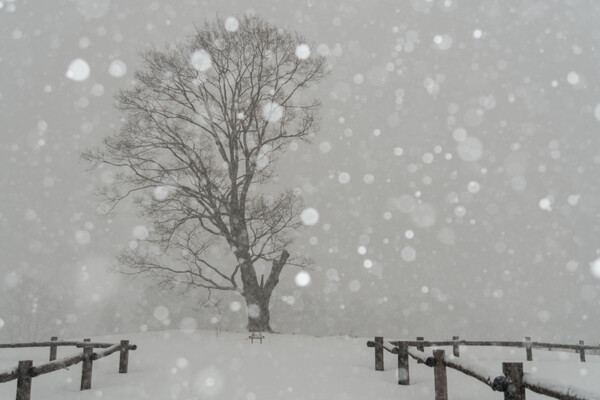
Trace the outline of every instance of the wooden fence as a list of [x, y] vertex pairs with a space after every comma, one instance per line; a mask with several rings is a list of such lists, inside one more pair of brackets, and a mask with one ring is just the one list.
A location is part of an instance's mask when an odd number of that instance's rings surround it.
[[[397, 373], [399, 385], [410, 385], [410, 379], [409, 356], [421, 363], [433, 368], [434, 374], [435, 400], [448, 400], [446, 368], [451, 368], [474, 378], [489, 386], [492, 390], [502, 392], [505, 400], [525, 400], [525, 389], [554, 398], [564, 400], [600, 400], [600, 394], [571, 386], [564, 385], [523, 372], [523, 363], [502, 363], [503, 375], [498, 375], [493, 371], [484, 366], [474, 364], [460, 359], [460, 346], [492, 346], [525, 348], [527, 360], [533, 361], [533, 348], [570, 350], [579, 352], [581, 362], [586, 362], [586, 350], [600, 350], [600, 346], [590, 346], [581, 341], [575, 345], [558, 344], [542, 342], [534, 342], [528, 337], [523, 342], [511, 341], [462, 341], [455, 335], [452, 341], [425, 341], [423, 337], [418, 337], [416, 341], [390, 341], [386, 344], [382, 337], [375, 337], [375, 341], [368, 341], [366, 346], [375, 348], [375, 370], [384, 371], [384, 350], [397, 355], [398, 368]], [[433, 356], [429, 356], [424, 353], [425, 347], [443, 347], [452, 346], [453, 356], [446, 356], [444, 350], [437, 349], [433, 350]]]
[[[17, 379], [16, 400], [30, 400], [32, 379], [38, 376], [67, 368], [82, 361], [82, 373], [80, 390], [86, 390], [91, 389], [93, 361], [106, 357], [116, 352], [120, 352], [119, 365], [119, 373], [127, 373], [128, 369], [129, 350], [136, 350], [138, 346], [129, 344], [129, 340], [122, 340], [119, 344], [105, 343], [92, 343], [90, 339], [86, 339], [82, 342], [74, 341], [58, 341], [58, 337], [52, 337], [49, 342], [42, 342], [7, 344], [0, 344], [0, 348], [15, 348], [50, 347], [49, 363], [34, 366], [32, 360], [19, 361], [18, 366], [8, 371], [0, 372], [0, 383], [8, 382]], [[84, 349], [81, 353], [57, 360], [57, 347], [72, 346]], [[95, 348], [103, 350], [94, 353]]]

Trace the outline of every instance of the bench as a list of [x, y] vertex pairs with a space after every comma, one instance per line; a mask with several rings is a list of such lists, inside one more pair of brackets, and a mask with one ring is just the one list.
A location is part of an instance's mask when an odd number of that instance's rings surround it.
[[260, 340], [261, 345], [264, 338], [264, 335], [262, 335], [262, 331], [250, 331], [250, 335], [249, 338], [251, 341], [252, 344], [254, 340]]

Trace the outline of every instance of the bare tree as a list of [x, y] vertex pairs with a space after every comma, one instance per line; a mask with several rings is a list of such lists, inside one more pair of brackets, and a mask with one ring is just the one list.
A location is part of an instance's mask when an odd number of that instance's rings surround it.
[[223, 319], [222, 321], [223, 312], [226, 308], [224, 304], [224, 298], [212, 299], [210, 295], [207, 300], [202, 303], [201, 306], [204, 309], [208, 309], [215, 314], [211, 317], [211, 322], [214, 326], [217, 339], [221, 338]]
[[5, 319], [0, 322], [0, 340], [14, 342], [32, 341], [50, 338], [62, 329], [57, 323], [66, 313], [65, 303], [60, 295], [53, 288], [46, 285], [44, 280], [32, 273], [26, 273], [12, 276], [19, 282], [15, 286], [0, 282], [0, 314]]
[[[142, 215], [153, 223], [148, 236], [137, 248], [124, 251], [119, 259], [127, 272], [149, 274], [168, 286], [205, 288], [211, 290], [238, 291], [245, 299], [248, 310], [248, 329], [270, 330], [269, 301], [285, 265], [304, 265], [303, 257], [291, 257], [288, 249], [300, 225], [301, 199], [290, 190], [277, 190], [274, 165], [278, 157], [292, 140], [308, 141], [318, 129], [317, 114], [320, 103], [306, 96], [306, 90], [325, 77], [327, 68], [324, 58], [310, 54], [310, 48], [299, 34], [278, 28], [256, 16], [247, 16], [238, 20], [222, 21], [218, 19], [206, 22], [185, 40], [161, 50], [151, 49], [142, 52], [143, 65], [135, 74], [135, 85], [117, 95], [117, 106], [125, 115], [120, 131], [105, 139], [101, 148], [84, 153], [83, 157], [97, 165], [105, 164], [119, 169], [115, 182], [101, 191], [114, 206], [127, 197], [133, 197]], [[257, 276], [256, 263], [272, 264], [266, 280]]]

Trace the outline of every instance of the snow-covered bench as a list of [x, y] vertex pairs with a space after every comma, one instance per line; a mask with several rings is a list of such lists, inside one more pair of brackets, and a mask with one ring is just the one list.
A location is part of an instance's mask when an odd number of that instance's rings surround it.
[[264, 335], [262, 335], [262, 331], [250, 331], [250, 335], [249, 338], [251, 341], [252, 344], [254, 340], [260, 340], [261, 345], [264, 338]]

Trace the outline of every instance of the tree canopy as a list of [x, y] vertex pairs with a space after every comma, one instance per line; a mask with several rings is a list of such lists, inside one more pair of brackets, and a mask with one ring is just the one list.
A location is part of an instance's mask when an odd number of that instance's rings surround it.
[[[288, 249], [300, 225], [301, 199], [291, 190], [276, 190], [276, 161], [291, 140], [309, 140], [318, 129], [317, 116], [320, 103], [306, 95], [306, 90], [321, 80], [327, 73], [325, 58], [311, 54], [309, 44], [297, 33], [282, 29], [256, 16], [245, 16], [232, 25], [216, 18], [196, 28], [195, 33], [184, 40], [161, 49], [142, 50], [142, 65], [136, 72], [134, 87], [122, 90], [117, 97], [117, 106], [124, 116], [120, 130], [106, 139], [100, 148], [84, 153], [84, 157], [98, 165], [104, 164], [119, 169], [114, 182], [101, 191], [113, 206], [128, 197], [133, 197], [141, 214], [153, 223], [144, 242], [123, 252], [119, 258], [127, 272], [149, 274], [159, 279], [163, 284], [221, 290], [238, 290], [243, 294], [249, 307], [258, 305], [257, 319], [265, 318], [268, 329], [268, 302], [285, 264], [303, 264], [302, 256], [289, 257]], [[255, 262], [269, 262], [273, 265], [266, 281], [257, 279]], [[229, 260], [218, 255], [225, 247], [233, 257]]]

